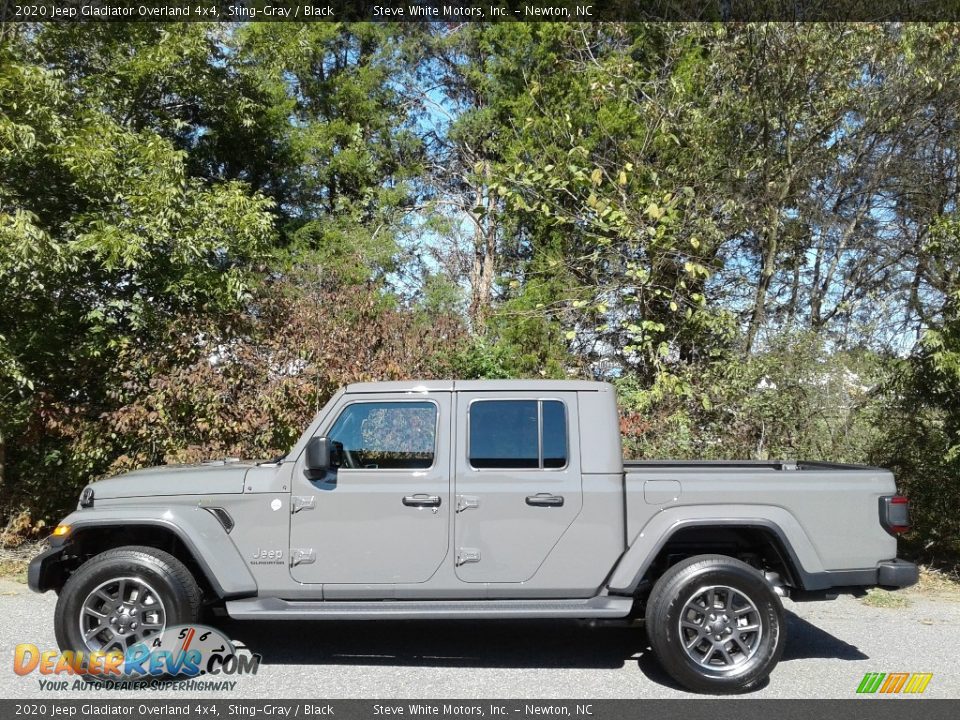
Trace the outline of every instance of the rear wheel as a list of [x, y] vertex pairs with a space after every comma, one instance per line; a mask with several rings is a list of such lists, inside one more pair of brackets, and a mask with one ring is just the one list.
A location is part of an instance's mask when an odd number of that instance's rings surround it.
[[89, 560], [70, 576], [59, 595], [55, 616], [55, 633], [60, 650], [91, 652], [125, 651], [133, 645], [161, 632], [167, 627], [197, 622], [201, 594], [195, 579], [184, 565], [170, 554], [154, 548], [139, 546], [127, 546], [103, 552]]
[[750, 689], [767, 677], [779, 661], [783, 651], [785, 625], [782, 604], [771, 586], [755, 568], [730, 557], [717, 555], [701, 555], [683, 561], [670, 568], [655, 584], [647, 603], [646, 627], [653, 651], [668, 674], [683, 686], [696, 692], [729, 693]]

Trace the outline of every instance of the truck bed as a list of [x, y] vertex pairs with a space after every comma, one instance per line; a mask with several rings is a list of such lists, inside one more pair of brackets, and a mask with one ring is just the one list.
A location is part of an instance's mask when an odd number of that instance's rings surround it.
[[732, 524], [758, 518], [782, 530], [809, 572], [820, 572], [874, 567], [878, 561], [896, 557], [896, 541], [879, 524], [879, 498], [896, 493], [894, 478], [888, 470], [860, 465], [801, 461], [648, 461], [624, 461], [627, 530], [626, 541], [628, 547], [653, 543], [647, 552], [655, 552], [656, 539], [680, 526], [696, 523]]
[[739, 469], [746, 470], [805, 471], [883, 471], [878, 468], [865, 465], [816, 461], [777, 460], [773, 461], [751, 460], [625, 460], [623, 465], [626, 472], [641, 471], [648, 469], [655, 470], [671, 469], [682, 470], [686, 469], [703, 470], [714, 468], [721, 470]]

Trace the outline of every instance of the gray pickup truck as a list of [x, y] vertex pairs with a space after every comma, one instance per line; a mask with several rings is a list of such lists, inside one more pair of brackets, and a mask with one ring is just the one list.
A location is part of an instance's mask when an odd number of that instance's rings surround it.
[[198, 465], [151, 468], [96, 482], [83, 489], [78, 506], [55, 530], [50, 547], [29, 566], [29, 584], [36, 592], [58, 591], [55, 630], [62, 650], [123, 650], [168, 626], [195, 622], [203, 609], [217, 606], [234, 619], [346, 620], [368, 619], [643, 618], [653, 650], [667, 672], [690, 690], [717, 693], [747, 689], [769, 675], [783, 652], [786, 628], [781, 598], [817, 599], [876, 586], [899, 589], [917, 582], [917, 566], [896, 558], [897, 534], [907, 530], [908, 507], [888, 470], [813, 462], [623, 462], [614, 389], [606, 383], [571, 381], [430, 381], [352, 384], [329, 400], [287, 456], [270, 462], [244, 463], [230, 459]]

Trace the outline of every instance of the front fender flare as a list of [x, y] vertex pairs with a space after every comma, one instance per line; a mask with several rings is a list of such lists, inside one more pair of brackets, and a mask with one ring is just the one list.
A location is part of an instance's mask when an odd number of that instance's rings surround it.
[[728, 505], [720, 507], [713, 506], [677, 506], [666, 509], [654, 516], [640, 531], [615, 567], [608, 584], [610, 592], [633, 594], [653, 560], [672, 535], [680, 529], [698, 526], [756, 527], [771, 531], [778, 537], [805, 588], [822, 584], [816, 579], [825, 577], [821, 560], [805, 531], [793, 515], [782, 507], [762, 505]]
[[126, 505], [78, 510], [65, 518], [61, 524], [70, 525], [70, 538], [85, 531], [101, 528], [157, 527], [172, 532], [186, 547], [216, 595], [223, 600], [257, 595], [257, 584], [237, 549], [218, 520], [203, 508], [196, 506], [145, 506], [132, 507]]

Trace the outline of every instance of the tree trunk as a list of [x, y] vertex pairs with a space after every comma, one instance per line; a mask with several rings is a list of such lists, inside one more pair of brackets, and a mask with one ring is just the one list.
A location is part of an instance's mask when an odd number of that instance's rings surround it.
[[1, 429], [0, 431], [0, 493], [5, 489], [5, 439]]
[[492, 300], [492, 291], [495, 269], [496, 231], [493, 216], [495, 200], [491, 192], [485, 193], [482, 187], [477, 189], [475, 207], [485, 207], [486, 211], [481, 217], [473, 216], [475, 225], [474, 242], [474, 252], [470, 274], [471, 290], [471, 300], [469, 312], [472, 329], [475, 334], [481, 334], [485, 328]]
[[762, 248], [761, 271], [756, 290], [753, 308], [746, 338], [744, 356], [748, 357], [752, 352], [757, 336], [766, 316], [765, 307], [767, 296], [775, 270], [775, 264], [778, 246], [778, 231], [773, 223]]
[[809, 323], [811, 327], [817, 327], [820, 323], [822, 307], [822, 298], [819, 292], [821, 284], [823, 255], [825, 251], [824, 241], [821, 239], [817, 247], [817, 252], [814, 266], [813, 277], [810, 286], [810, 306]]
[[470, 318], [473, 332], [479, 335], [484, 330], [491, 301], [494, 270], [494, 263], [492, 233], [486, 228], [478, 226], [475, 235], [475, 248], [471, 272], [471, 295]]
[[795, 327], [797, 312], [799, 301], [801, 270], [802, 258], [798, 255], [794, 260], [793, 275], [792, 279], [790, 296], [788, 304], [787, 319], [787, 328], [791, 330]]

